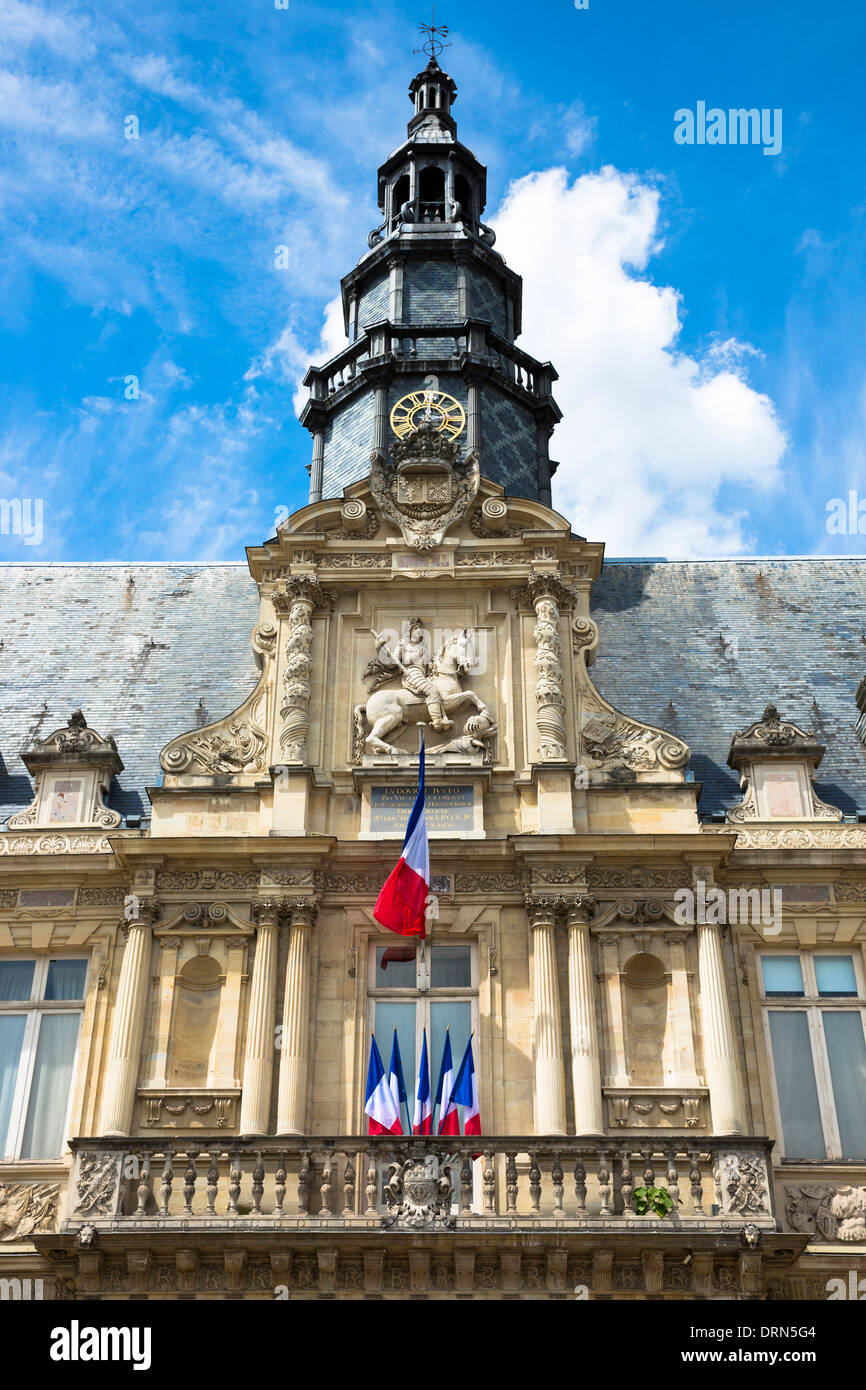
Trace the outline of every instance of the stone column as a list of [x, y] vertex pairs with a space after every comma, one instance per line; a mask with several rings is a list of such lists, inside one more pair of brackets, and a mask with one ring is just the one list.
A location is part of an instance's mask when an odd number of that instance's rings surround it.
[[309, 727], [309, 713], [312, 634], [311, 616], [315, 607], [330, 607], [334, 595], [322, 588], [312, 576], [295, 575], [288, 578], [272, 595], [276, 614], [289, 614], [289, 629], [285, 651], [286, 659], [282, 677], [283, 693], [280, 714], [284, 722], [279, 737], [281, 758], [287, 763], [305, 764], [307, 759], [306, 739]]
[[372, 451], [384, 455], [387, 451], [388, 419], [388, 384], [383, 382], [377, 382], [374, 389], [374, 421]]
[[481, 390], [478, 382], [470, 377], [468, 387], [467, 439], [466, 444], [467, 452], [478, 451], [481, 446]]
[[589, 920], [594, 900], [588, 896], [580, 896], [568, 902], [567, 919], [569, 946], [569, 994], [571, 1041], [571, 1062], [576, 1135], [604, 1134], [604, 1128], [598, 1032], [595, 1005]]
[[152, 943], [152, 924], [159, 912], [155, 900], [134, 897], [128, 899], [127, 916], [122, 924], [126, 937], [109, 1044], [109, 1051], [100, 1118], [100, 1133], [105, 1136], [130, 1134], [132, 1128], [150, 970]]
[[562, 664], [562, 647], [559, 631], [560, 608], [574, 608], [575, 594], [552, 573], [537, 573], [523, 589], [515, 591], [515, 598], [521, 606], [535, 608], [536, 622], [533, 632], [536, 648], [534, 663], [536, 674], [536, 722], [539, 738], [537, 761], [541, 763], [562, 763], [567, 759], [565, 675]]
[[267, 1133], [276, 1045], [275, 1025], [279, 920], [282, 909], [281, 901], [271, 899], [263, 899], [253, 903], [252, 910], [257, 922], [255, 952], [246, 1031], [246, 1046], [243, 1070], [240, 1121], [241, 1136]]
[[310, 1012], [310, 956], [312, 931], [316, 916], [318, 903], [314, 896], [292, 901], [291, 908], [291, 930], [286, 975], [281, 1038], [277, 1130], [280, 1135], [305, 1133], [307, 1079], [310, 1042], [309, 1016]]
[[395, 325], [403, 322], [403, 306], [404, 264], [402, 258], [394, 257], [389, 260], [388, 265], [390, 274], [389, 293], [389, 318], [391, 323]]
[[[457, 262], [457, 319], [462, 320], [468, 317], [470, 312], [469, 295], [469, 278], [467, 264], [460, 258]], [[470, 209], [464, 209], [465, 215], [470, 216]]]
[[321, 501], [323, 488], [324, 448], [324, 430], [316, 430], [313, 435], [313, 449], [310, 478], [309, 504]]
[[742, 1134], [746, 1133], [744, 1094], [725, 974], [720, 929], [714, 924], [699, 924], [696, 929], [698, 934], [699, 975], [705, 1075], [710, 1096], [713, 1135]]
[[552, 498], [549, 448], [550, 430], [546, 424], [539, 422], [536, 427], [536, 447], [538, 494], [539, 502], [548, 507], [552, 507]]
[[564, 1067], [555, 931], [562, 904], [561, 898], [526, 896], [526, 904], [533, 942], [534, 1009], [535, 1021], [535, 1098], [536, 1132], [540, 1135], [562, 1135], [566, 1134]]

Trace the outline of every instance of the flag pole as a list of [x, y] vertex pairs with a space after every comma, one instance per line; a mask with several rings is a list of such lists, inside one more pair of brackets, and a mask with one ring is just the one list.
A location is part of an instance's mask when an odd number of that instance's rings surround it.
[[[422, 976], [426, 985], [427, 979], [426, 939], [428, 920], [432, 922], [432, 918], [428, 919], [425, 909], [424, 936], [421, 940], [421, 964]], [[424, 735], [425, 721], [416, 721], [416, 725], [418, 732], [419, 787], [420, 785], [421, 763], [421, 753], [424, 742]], [[428, 887], [428, 897], [429, 895], [429, 885]]]

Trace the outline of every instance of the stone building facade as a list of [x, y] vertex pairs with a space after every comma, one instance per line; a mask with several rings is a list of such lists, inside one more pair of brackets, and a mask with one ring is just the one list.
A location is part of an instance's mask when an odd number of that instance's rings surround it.
[[[866, 1275], [866, 824], [866, 772], [858, 718], [865, 566], [858, 564], [605, 565], [602, 544], [577, 536], [550, 504], [553, 369], [519, 351], [520, 281], [495, 252], [483, 215], [485, 171], [456, 137], [453, 82], [433, 61], [413, 81], [409, 137], [378, 172], [383, 222], [343, 286], [349, 348], [310, 376], [311, 500], [239, 566], [33, 566], [0, 570], [4, 612], [0, 864], [0, 1278], [60, 1298], [542, 1298], [825, 1299], [830, 1278]], [[458, 1048], [473, 1033], [483, 1127], [481, 1139], [368, 1139], [362, 1107], [371, 1031], [385, 1052], [397, 1027], [409, 1080], [426, 1029], [434, 1066], [446, 1028]], [[398, 852], [417, 777], [418, 724], [425, 729], [433, 899], [430, 935], [393, 956], [371, 909]]]

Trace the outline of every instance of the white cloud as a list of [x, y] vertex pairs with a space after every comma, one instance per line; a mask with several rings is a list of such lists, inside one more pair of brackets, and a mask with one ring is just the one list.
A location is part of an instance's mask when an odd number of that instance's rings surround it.
[[744, 512], [718, 500], [722, 487], [768, 490], [780, 485], [780, 465], [787, 443], [771, 400], [748, 385], [745, 361], [755, 350], [731, 339], [692, 357], [678, 350], [680, 299], [674, 288], [657, 286], [641, 275], [659, 246], [659, 194], [645, 182], [609, 167], [569, 183], [564, 169], [551, 169], [525, 177], [512, 185], [494, 222], [498, 249], [523, 276], [526, 349], [553, 361], [560, 375], [554, 393], [565, 414], [552, 439], [552, 455], [561, 462], [554, 480], [554, 503], [582, 533], [605, 541], [612, 554], [714, 555], [750, 549]]

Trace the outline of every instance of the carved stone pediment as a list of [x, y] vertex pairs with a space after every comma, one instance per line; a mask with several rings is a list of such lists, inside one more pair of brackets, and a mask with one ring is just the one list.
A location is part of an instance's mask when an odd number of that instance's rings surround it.
[[817, 742], [813, 733], [805, 731], [791, 721], [783, 720], [774, 704], [768, 704], [760, 718], [745, 729], [735, 732], [731, 741], [728, 763], [732, 768], [739, 769], [748, 761], [777, 757], [789, 758], [793, 755], [811, 761], [815, 767], [819, 765], [826, 748]]
[[407, 545], [412, 549], [429, 550], [439, 545], [447, 529], [466, 515], [478, 492], [480, 477], [478, 455], [472, 450], [461, 460], [458, 445], [430, 424], [423, 423], [392, 445], [390, 460], [378, 452], [371, 455], [370, 489], [375, 503], [385, 517], [401, 530]]

